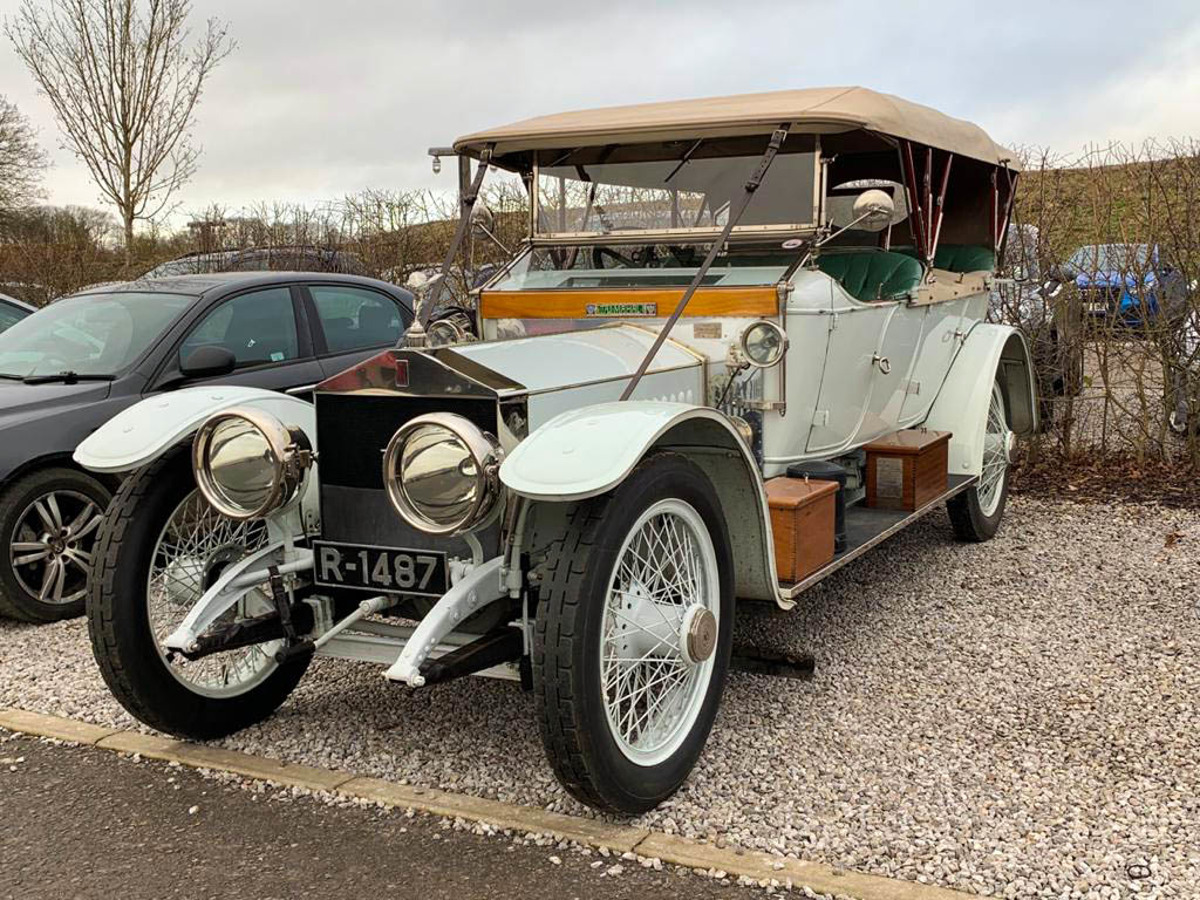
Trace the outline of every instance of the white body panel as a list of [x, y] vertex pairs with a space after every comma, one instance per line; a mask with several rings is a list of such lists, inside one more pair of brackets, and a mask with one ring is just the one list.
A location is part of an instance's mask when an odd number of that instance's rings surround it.
[[928, 411], [939, 391], [953, 359], [972, 323], [963, 321], [967, 300], [952, 300], [923, 307], [924, 316], [914, 365], [909, 379], [908, 392], [904, 400], [900, 420], [903, 426], [919, 422]]
[[827, 360], [822, 379], [818, 403], [806, 448], [809, 454], [835, 455], [849, 447], [861, 430], [875, 379], [876, 368], [872, 361], [882, 342], [891, 317], [895, 314], [897, 303], [883, 303], [874, 305], [837, 303], [843, 293], [839, 287], [835, 292], [834, 317], [828, 340]]
[[183, 389], [144, 400], [120, 412], [78, 445], [73, 456], [75, 461], [89, 470], [107, 473], [130, 471], [145, 465], [191, 434], [210, 416], [231, 406], [250, 406], [271, 413], [286, 424], [301, 427], [316, 449], [315, 411], [311, 403], [281, 393], [258, 388], [225, 386], [207, 386]]
[[[551, 334], [490, 343], [466, 344], [455, 347], [455, 352], [528, 388], [528, 410], [531, 431], [566, 411], [617, 400], [653, 342], [657, 332], [632, 325], [619, 325], [561, 334]], [[702, 405], [707, 403], [703, 355], [671, 340], [662, 346], [634, 393], [633, 399]]]
[[[487, 343], [462, 344], [455, 347], [455, 352], [515, 381], [534, 393], [559, 388], [566, 384], [579, 384], [624, 378], [633, 374], [656, 337], [656, 331], [630, 325], [619, 326]], [[667, 343], [658, 351], [650, 372], [693, 366], [698, 362], [696, 355], [675, 344]]]
[[[1013, 364], [1029, 367], [1030, 359], [1023, 335], [1016, 329], [1009, 326], [979, 323], [970, 331], [928, 416], [923, 423], [926, 428], [953, 432], [949, 447], [949, 473], [963, 475], [977, 475], [981, 474], [988, 413], [992, 388], [1006, 348], [1012, 340], [1021, 344]], [[1027, 373], [1028, 396], [1023, 398], [1008, 397], [1011, 416], [1018, 401], [1036, 411], [1037, 405], [1032, 386], [1037, 383], [1030, 368]]]
[[724, 415], [707, 407], [660, 401], [631, 401], [606, 403], [570, 411], [559, 415], [526, 438], [503, 462], [500, 471], [501, 482], [518, 494], [536, 500], [577, 500], [601, 494], [620, 483], [658, 438], [672, 427], [693, 418], [713, 420], [735, 437], [746, 458], [753, 458]]
[[[921, 305], [901, 301], [864, 304], [846, 293], [839, 284], [821, 272], [802, 270], [796, 273], [786, 308], [785, 326], [790, 342], [786, 365], [786, 412], [768, 411], [763, 415], [763, 474], [767, 478], [782, 474], [790, 464], [804, 460], [828, 458], [849, 452], [883, 435], [921, 422], [938, 394], [961, 344], [960, 336], [984, 316], [986, 294]], [[888, 360], [886, 374], [876, 358]]]

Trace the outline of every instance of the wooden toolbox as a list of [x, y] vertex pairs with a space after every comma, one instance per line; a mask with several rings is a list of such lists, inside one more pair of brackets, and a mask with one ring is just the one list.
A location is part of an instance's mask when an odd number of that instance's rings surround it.
[[933, 501], [947, 490], [949, 432], [913, 429], [899, 431], [866, 445], [866, 503], [867, 507], [915, 511]]
[[835, 501], [839, 487], [838, 482], [781, 477], [765, 482], [773, 533], [778, 577], [782, 582], [798, 582], [831, 561], [834, 556], [835, 524]]

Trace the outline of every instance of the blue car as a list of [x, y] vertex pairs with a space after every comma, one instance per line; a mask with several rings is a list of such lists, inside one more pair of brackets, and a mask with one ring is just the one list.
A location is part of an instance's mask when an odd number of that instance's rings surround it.
[[1133, 327], [1148, 324], [1164, 310], [1174, 309], [1185, 297], [1186, 289], [1182, 276], [1176, 268], [1162, 259], [1158, 245], [1144, 244], [1099, 244], [1080, 247], [1069, 259], [1066, 268], [1079, 291], [1085, 312], [1095, 318], [1111, 319]]

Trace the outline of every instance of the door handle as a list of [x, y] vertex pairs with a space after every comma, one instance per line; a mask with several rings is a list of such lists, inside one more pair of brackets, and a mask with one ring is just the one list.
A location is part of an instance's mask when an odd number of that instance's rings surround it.
[[885, 376], [890, 374], [891, 370], [890, 360], [886, 357], [880, 356], [877, 352], [872, 359], [872, 364], [878, 367], [879, 371]]

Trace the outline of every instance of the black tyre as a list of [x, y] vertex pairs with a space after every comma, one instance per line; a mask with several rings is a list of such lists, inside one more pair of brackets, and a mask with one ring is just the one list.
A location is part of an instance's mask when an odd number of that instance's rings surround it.
[[[216, 513], [196, 491], [187, 448], [179, 448], [128, 478], [114, 499], [98, 541], [96, 566], [86, 609], [94, 655], [111, 692], [130, 713], [148, 726], [185, 738], [208, 739], [227, 735], [267, 718], [286, 699], [306, 671], [308, 657], [277, 664], [270, 644], [219, 653], [193, 662], [165, 653], [161, 643], [223, 569], [265, 543], [265, 528], [262, 522], [236, 523]], [[257, 615], [269, 609], [266, 595], [256, 588], [241, 604], [241, 615]]]
[[564, 533], [552, 545], [540, 590], [533, 656], [534, 688], [544, 749], [558, 779], [574, 797], [600, 810], [633, 815], [651, 808], [675, 792], [687, 777], [701, 753], [716, 714], [728, 671], [734, 610], [733, 566], [724, 518], [714, 489], [702, 470], [680, 455], [665, 453], [648, 457], [612, 493], [577, 504], [569, 511]]
[[0, 493], [0, 614], [30, 622], [43, 623], [76, 617], [84, 613], [91, 565], [100, 526], [111, 497], [110, 489], [93, 477], [77, 470], [58, 467], [33, 472], [16, 480]]
[[999, 529], [1006, 505], [1009, 483], [1009, 468], [1012, 445], [1012, 433], [1009, 427], [1006, 398], [1002, 382], [994, 382], [989, 408], [983, 457], [983, 472], [976, 483], [947, 502], [948, 512], [956, 537], [963, 542], [983, 542], [993, 537]]

